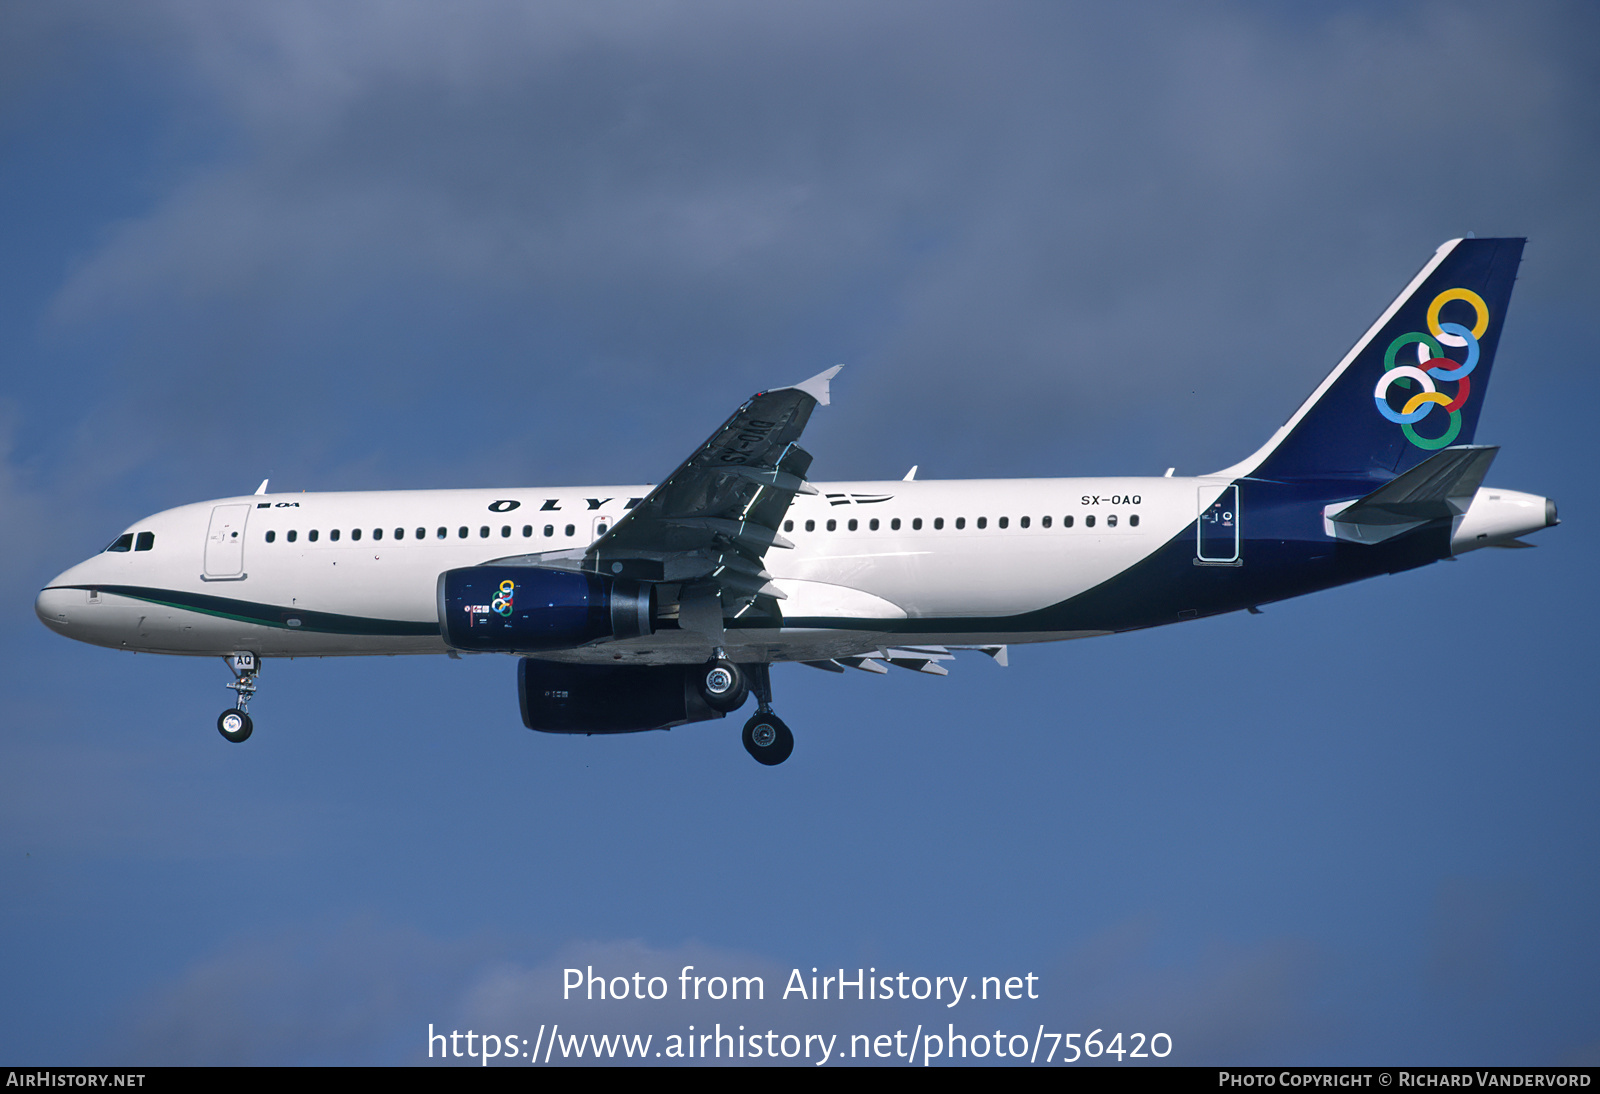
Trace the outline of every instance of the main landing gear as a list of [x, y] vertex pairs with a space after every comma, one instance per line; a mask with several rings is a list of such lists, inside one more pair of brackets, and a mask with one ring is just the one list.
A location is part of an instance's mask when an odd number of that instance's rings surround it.
[[794, 736], [784, 722], [769, 709], [763, 712], [759, 710], [745, 725], [742, 734], [742, 739], [745, 749], [760, 763], [771, 767], [783, 763], [792, 753], [794, 745]]
[[744, 725], [742, 736], [744, 747], [762, 765], [773, 766], [783, 763], [793, 751], [794, 741], [792, 732], [772, 711], [769, 665], [763, 662], [739, 666], [728, 660], [722, 648], [714, 650], [712, 659], [703, 666], [698, 682], [700, 694], [708, 706], [721, 713], [730, 713], [743, 705], [751, 692], [756, 694], [758, 705], [757, 713]]
[[763, 765], [773, 766], [783, 763], [792, 753], [794, 745], [793, 734], [783, 721], [776, 716], [771, 707], [771, 692], [769, 666], [766, 662], [749, 665], [751, 688], [756, 694], [758, 705], [757, 713], [744, 725], [741, 740], [749, 754]]
[[224, 659], [236, 679], [225, 686], [236, 691], [238, 697], [236, 707], [224, 711], [217, 719], [217, 728], [223, 737], [233, 743], [242, 743], [250, 737], [253, 730], [253, 724], [247, 712], [247, 707], [256, 689], [256, 678], [259, 671], [259, 659], [254, 653], [236, 653]]
[[748, 674], [724, 657], [724, 651], [719, 648], [715, 651], [713, 659], [703, 667], [699, 682], [701, 696], [709, 706], [720, 713], [728, 713], [738, 709], [746, 700], [750, 691]]

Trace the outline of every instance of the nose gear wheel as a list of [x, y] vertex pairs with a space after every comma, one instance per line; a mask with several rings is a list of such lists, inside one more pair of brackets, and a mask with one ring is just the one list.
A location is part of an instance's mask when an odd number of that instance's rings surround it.
[[248, 714], [238, 709], [225, 710], [218, 718], [217, 723], [218, 730], [224, 738], [233, 743], [241, 743], [249, 738], [253, 730], [253, 724]]
[[253, 653], [241, 652], [229, 656], [225, 660], [235, 679], [226, 686], [235, 691], [238, 697], [236, 707], [223, 711], [217, 719], [217, 729], [225, 739], [233, 743], [241, 743], [249, 738], [253, 730], [253, 724], [247, 712], [248, 705], [256, 690], [256, 680], [260, 666], [259, 658]]

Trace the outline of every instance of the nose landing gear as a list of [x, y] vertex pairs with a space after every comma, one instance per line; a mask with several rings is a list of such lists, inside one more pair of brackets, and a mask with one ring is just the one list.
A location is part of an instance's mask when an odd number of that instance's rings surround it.
[[253, 730], [253, 724], [247, 712], [248, 704], [256, 691], [256, 678], [259, 671], [259, 660], [255, 654], [246, 652], [234, 654], [224, 659], [236, 679], [225, 686], [236, 691], [238, 697], [236, 707], [226, 710], [218, 717], [217, 728], [223, 737], [233, 743], [242, 743], [250, 737]]
[[751, 756], [763, 765], [774, 766], [783, 763], [791, 755], [794, 745], [793, 734], [783, 721], [776, 716], [772, 709], [769, 664], [757, 663], [746, 667], [752, 688], [759, 702], [757, 712], [745, 725], [742, 732], [742, 743]]

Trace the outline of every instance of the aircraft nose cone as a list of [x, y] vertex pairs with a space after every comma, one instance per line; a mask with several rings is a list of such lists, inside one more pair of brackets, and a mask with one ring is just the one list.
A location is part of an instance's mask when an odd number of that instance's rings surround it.
[[70, 624], [69, 605], [75, 601], [81, 601], [83, 597], [82, 591], [46, 587], [36, 598], [35, 611], [42, 622], [58, 632], [65, 633]]

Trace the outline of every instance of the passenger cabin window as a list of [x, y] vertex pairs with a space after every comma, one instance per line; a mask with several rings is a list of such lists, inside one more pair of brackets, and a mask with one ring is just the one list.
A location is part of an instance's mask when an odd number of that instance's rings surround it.
[[965, 525], [965, 517], [958, 517], [955, 521], [955, 527], [958, 531], [964, 529]]
[[134, 542], [134, 533], [125, 533], [110, 543], [105, 549], [106, 552], [127, 552], [131, 550]]
[[405, 530], [402, 528], [396, 528], [394, 531], [394, 538], [397, 540], [403, 540]]
[[854, 518], [848, 519], [848, 530], [852, 532], [858, 530], [858, 520]]
[[374, 540], [381, 540], [383, 537], [383, 529], [377, 528], [373, 530], [372, 536]]
[[1092, 514], [1088, 514], [1085, 519], [1085, 527], [1091, 528], [1095, 526], [1095, 516]]
[[287, 534], [287, 541], [292, 543], [297, 540], [297, 530], [290, 530]]
[[311, 542], [317, 542], [319, 538], [319, 531], [314, 529], [308, 533], [308, 540]]
[[274, 530], [268, 530], [265, 535], [265, 542], [270, 543], [268, 544], [275, 542], [276, 534]]
[[981, 530], [986, 528], [987, 524], [987, 517], [978, 517], [976, 523], [976, 527]]
[[353, 528], [351, 534], [352, 541], [359, 541], [362, 537], [362, 530], [358, 528]]
[[1063, 519], [1063, 527], [1070, 528], [1074, 526], [1074, 517], [1071, 515], [1066, 515]]
[[447, 538], [447, 530], [444, 526], [437, 527], [436, 538], [442, 540]]
[[901, 526], [901, 519], [897, 517], [891, 520], [891, 530], [899, 530]]
[[468, 526], [460, 526], [458, 533], [458, 538], [464, 539], [468, 537], [469, 531]]
[[1019, 524], [1021, 528], [1026, 529], [1030, 526], [1030, 518], [1026, 516], [1020, 518]]
[[490, 530], [489, 526], [481, 526], [479, 532], [480, 538], [488, 538], [490, 534]]
[[529, 525], [525, 525], [522, 530], [522, 534], [524, 538], [530, 538], [533, 534], [533, 526]]
[[880, 522], [878, 518], [872, 518], [869, 522], [869, 530], [874, 531], [879, 530]]
[[1041, 522], [1043, 528], [1050, 528], [1052, 525], [1052, 517], [1048, 515], [1042, 517]]
[[554, 533], [554, 525], [545, 525], [543, 531], [543, 535], [546, 537], [553, 537]]
[[336, 529], [330, 531], [330, 540], [336, 542], [340, 539], [341, 531]]
[[792, 532], [794, 529], [794, 520], [785, 520], [783, 527], [784, 532]]
[[941, 518], [935, 518], [934, 523], [934, 530], [942, 530], [944, 526], [944, 518], [940, 517]]
[[1132, 514], [1129, 518], [1129, 524], [1133, 527], [1138, 527], [1140, 519], [1138, 514]]
[[836, 519], [829, 518], [826, 523], [826, 530], [830, 532], [837, 530], [837, 523]]
[[565, 527], [565, 535], [569, 537], [573, 536], [575, 533], [575, 526], [570, 524]]
[[815, 531], [815, 519], [808, 519], [805, 523], [805, 529], [807, 532], [811, 532]]
[[922, 518], [914, 518], [912, 522], [912, 530], [922, 530]]
[[154, 533], [147, 531], [138, 533], [136, 540], [135, 551], [148, 551], [153, 548], [154, 540]]
[[1107, 527], [1114, 527], [1117, 525], [1118, 519], [1115, 514], [1107, 515], [1106, 521]]
[[415, 539], [421, 540], [425, 539], [426, 533], [425, 528], [419, 527], [415, 529]]
[[1003, 517], [998, 518], [998, 527], [1005, 530], [1008, 526], [1008, 518], [1003, 516]]
[[502, 526], [501, 533], [502, 538], [508, 538], [511, 536], [512, 532], [511, 526]]

